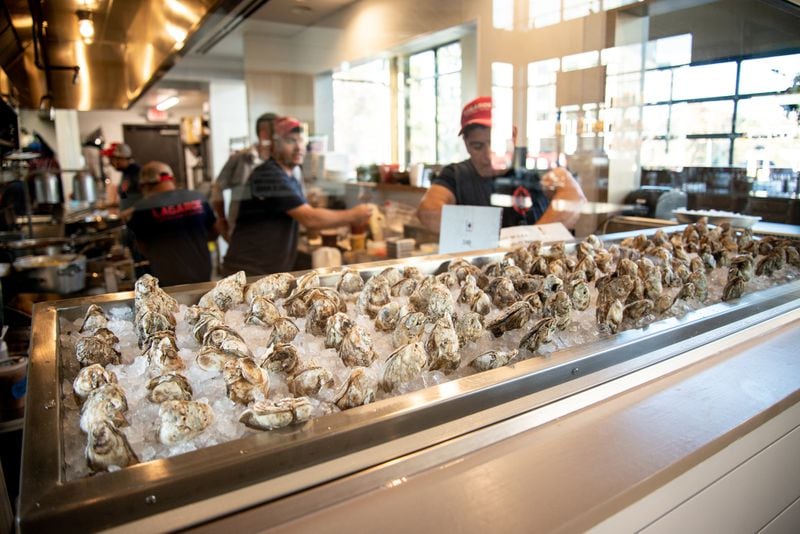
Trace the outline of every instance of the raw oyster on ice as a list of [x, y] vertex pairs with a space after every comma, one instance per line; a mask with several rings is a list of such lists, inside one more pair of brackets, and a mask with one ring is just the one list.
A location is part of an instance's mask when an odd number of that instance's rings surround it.
[[169, 372], [161, 375], [150, 380], [147, 385], [148, 392], [147, 396], [148, 400], [154, 403], [160, 403], [169, 400], [191, 400], [193, 393], [191, 386], [185, 376], [175, 372]]
[[91, 333], [100, 328], [106, 328], [108, 323], [107, 317], [102, 309], [96, 304], [89, 305], [89, 307], [85, 315], [84, 320], [79, 330], [80, 333]]
[[415, 342], [400, 347], [387, 358], [380, 386], [383, 390], [388, 392], [394, 390], [396, 387], [417, 377], [424, 367], [427, 361], [427, 355], [421, 343]]
[[203, 402], [186, 400], [169, 400], [161, 403], [159, 411], [160, 423], [158, 433], [159, 441], [165, 445], [173, 445], [193, 438], [198, 435], [213, 422], [214, 416], [213, 411], [209, 405]]
[[83, 400], [87, 398], [91, 392], [106, 384], [113, 384], [117, 383], [117, 378], [114, 372], [106, 369], [101, 364], [93, 364], [81, 369], [73, 382], [73, 390], [75, 394], [79, 399]]
[[204, 308], [215, 307], [223, 311], [227, 311], [240, 303], [244, 302], [244, 289], [246, 285], [246, 276], [244, 271], [238, 271], [238, 272], [218, 281], [213, 289], [201, 297], [199, 302], [199, 306]]
[[108, 470], [111, 466], [124, 467], [138, 463], [138, 459], [124, 434], [115, 427], [113, 423], [107, 420], [100, 420], [93, 423], [88, 433], [88, 441], [85, 451], [88, 466], [95, 472]]
[[273, 402], [257, 402], [241, 414], [239, 421], [248, 427], [258, 430], [271, 430], [307, 421], [311, 417], [312, 407], [307, 397], [286, 398]]
[[334, 399], [335, 404], [341, 409], [344, 410], [373, 402], [377, 391], [377, 380], [365, 367], [355, 367], [351, 372], [347, 380], [337, 393]]

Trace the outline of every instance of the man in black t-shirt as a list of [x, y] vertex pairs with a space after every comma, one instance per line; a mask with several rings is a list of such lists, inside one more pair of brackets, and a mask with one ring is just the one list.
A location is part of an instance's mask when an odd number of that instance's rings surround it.
[[111, 204], [118, 204], [120, 211], [125, 211], [133, 207], [142, 197], [142, 192], [139, 187], [139, 177], [141, 170], [141, 166], [133, 160], [131, 147], [124, 143], [113, 143], [109, 148], [103, 151], [103, 155], [107, 156], [112, 166], [121, 173], [121, 178], [118, 186], [115, 191], [117, 199], [112, 199]]
[[573, 228], [580, 214], [580, 207], [586, 200], [580, 187], [570, 173], [561, 167], [547, 173], [540, 179], [538, 175], [525, 169], [497, 169], [493, 166], [491, 147], [492, 97], [479, 97], [466, 105], [462, 112], [460, 135], [470, 156], [468, 160], [446, 166], [435, 180], [421, 202], [417, 213], [422, 223], [435, 232], [439, 232], [442, 207], [449, 204], [503, 207], [502, 227], [560, 222], [568, 228]]
[[211, 208], [203, 195], [197, 192], [177, 188], [169, 165], [153, 161], [144, 166], [139, 177], [139, 184], [144, 198], [136, 203], [127, 226], [134, 234], [137, 246], [150, 263], [152, 274], [158, 278], [162, 286], [209, 281], [211, 274], [211, 263], [208, 242], [216, 238], [214, 229], [215, 217]]

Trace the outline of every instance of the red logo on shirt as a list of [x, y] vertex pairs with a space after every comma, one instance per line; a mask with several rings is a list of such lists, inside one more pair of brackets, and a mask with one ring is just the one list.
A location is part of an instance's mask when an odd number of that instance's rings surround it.
[[529, 190], [519, 185], [512, 195], [512, 208], [519, 214], [524, 216], [529, 211], [531, 195]]
[[181, 204], [166, 206], [158, 208], [153, 208], [151, 211], [154, 219], [160, 222], [168, 220], [182, 218], [188, 216], [195, 215], [204, 213], [203, 212], [202, 200], [193, 200], [195, 201], [186, 202]]

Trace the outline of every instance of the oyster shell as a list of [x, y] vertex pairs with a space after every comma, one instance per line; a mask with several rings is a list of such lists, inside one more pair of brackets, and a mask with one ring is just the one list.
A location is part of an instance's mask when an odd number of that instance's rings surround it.
[[387, 267], [378, 274], [377, 276], [384, 278], [387, 282], [390, 287], [398, 282], [405, 277], [400, 270], [395, 267]]
[[291, 319], [284, 317], [280, 317], [274, 322], [273, 329], [267, 342], [267, 346], [276, 343], [289, 343], [294, 340], [294, 339], [299, 332], [299, 329]]
[[87, 398], [91, 392], [106, 384], [117, 384], [117, 378], [114, 372], [106, 369], [101, 364], [93, 364], [81, 369], [73, 382], [73, 390], [75, 394], [79, 399], [83, 400]]
[[351, 366], [369, 366], [374, 360], [376, 355], [373, 349], [372, 340], [368, 333], [359, 325], [354, 324], [345, 335], [338, 351], [339, 356], [346, 365]]
[[490, 331], [495, 338], [499, 337], [504, 333], [508, 331], [520, 328], [530, 319], [533, 311], [531, 305], [525, 300], [514, 303], [488, 324], [486, 325], [486, 329]]
[[222, 372], [226, 363], [235, 358], [235, 357], [212, 346], [203, 346], [198, 353], [196, 360], [197, 366], [206, 371], [213, 372]]
[[106, 342], [103, 338], [94, 336], [81, 337], [76, 344], [76, 357], [82, 366], [97, 364], [104, 366], [111, 364], [119, 364], [121, 360], [121, 353], [110, 344]]
[[294, 290], [290, 295], [290, 297], [306, 289], [315, 288], [320, 286], [320, 278], [318, 272], [314, 270], [312, 270], [298, 277], [296, 281], [296, 286]]
[[635, 321], [650, 313], [654, 310], [654, 302], [649, 299], [641, 299], [632, 302], [626, 305], [623, 310], [623, 318], [628, 318]]
[[159, 403], [169, 400], [191, 400], [193, 393], [191, 386], [186, 377], [176, 372], [169, 372], [161, 375], [150, 380], [146, 386], [148, 391], [147, 397], [150, 402]]
[[516, 357], [520, 352], [516, 349], [508, 351], [491, 350], [479, 355], [471, 361], [469, 365], [477, 371], [484, 371], [501, 367], [507, 364]]
[[388, 356], [380, 384], [381, 389], [388, 392], [393, 390], [398, 386], [415, 378], [420, 374], [427, 361], [427, 356], [421, 342], [414, 342], [400, 347]]
[[598, 324], [601, 329], [606, 330], [613, 334], [618, 331], [623, 318], [624, 306], [622, 302], [618, 299], [615, 299], [603, 307], [598, 307], [596, 312], [598, 320]]
[[332, 300], [324, 296], [320, 296], [310, 301], [310, 310], [305, 325], [306, 332], [319, 336], [324, 335], [327, 322], [328, 319], [337, 313], [342, 313], [337, 310], [336, 303]]
[[205, 308], [211, 307], [215, 307], [223, 311], [227, 311], [240, 303], [244, 302], [244, 289], [246, 285], [246, 276], [244, 271], [238, 271], [238, 272], [218, 281], [213, 289], [201, 297], [198, 305]]
[[324, 387], [331, 388], [334, 382], [332, 374], [325, 368], [319, 365], [313, 360], [306, 365], [299, 369], [296, 369], [295, 373], [287, 383], [290, 392], [296, 396], [303, 396], [316, 394]]
[[100, 328], [106, 328], [108, 321], [104, 311], [96, 303], [89, 306], [84, 317], [84, 320], [79, 330], [80, 333], [91, 333]]
[[469, 303], [470, 307], [470, 310], [484, 316], [489, 314], [491, 310], [491, 301], [489, 297], [486, 293], [479, 289], [479, 292], [474, 296], [473, 300]]
[[213, 422], [214, 416], [212, 408], [205, 402], [185, 400], [169, 400], [161, 403], [159, 411], [160, 423], [158, 433], [159, 441], [165, 445], [172, 445], [192, 439], [198, 435]]
[[293, 424], [301, 423], [309, 420], [312, 414], [312, 407], [308, 398], [303, 397], [297, 398], [286, 398], [273, 402], [257, 402], [240, 415], [239, 421], [248, 427], [258, 430], [271, 430], [284, 427]]
[[455, 306], [451, 292], [446, 286], [440, 283], [435, 283], [430, 288], [427, 307], [427, 316], [433, 320], [437, 320], [445, 316], [451, 316], [454, 314]]
[[476, 312], [469, 311], [457, 316], [455, 327], [459, 342], [462, 346], [467, 343], [478, 340], [483, 334], [485, 330], [483, 324], [482, 316]]
[[197, 341], [198, 343], [202, 343], [205, 336], [208, 331], [225, 326], [223, 320], [215, 313], [204, 313], [201, 314], [193, 327], [193, 336]]
[[441, 370], [446, 373], [452, 372], [459, 367], [461, 360], [459, 352], [459, 342], [458, 337], [450, 316], [445, 316], [437, 321], [434, 325], [428, 337], [425, 347], [428, 357], [428, 368], [432, 370]]
[[492, 295], [492, 303], [499, 308], [505, 308], [518, 301], [520, 297], [511, 279], [502, 277], [499, 277], [492, 280], [486, 292]]
[[409, 297], [416, 289], [419, 283], [419, 280], [415, 278], [404, 278], [395, 284], [390, 288], [390, 292], [392, 296], [402, 296]]
[[264, 297], [274, 302], [280, 299], [287, 297], [291, 292], [295, 285], [295, 277], [288, 273], [274, 273], [266, 276], [256, 281], [248, 286], [244, 294], [245, 300], [249, 305], [256, 296]]
[[344, 410], [373, 402], [376, 396], [378, 381], [365, 367], [355, 367], [351, 372], [347, 380], [335, 395], [334, 402], [341, 410]]
[[571, 322], [572, 304], [571, 300], [565, 291], [559, 291], [550, 296], [544, 304], [543, 313], [546, 317], [552, 317], [556, 319], [556, 326], [560, 331], [567, 327]]
[[139, 317], [136, 326], [139, 343], [140, 347], [144, 345], [149, 337], [154, 334], [166, 330], [174, 332], [176, 327], [176, 322], [174, 317], [170, 311], [167, 315], [153, 309], [145, 309]]
[[212, 347], [231, 356], [238, 358], [252, 358], [253, 356], [242, 337], [234, 330], [226, 325], [217, 326], [207, 331], [203, 339], [203, 346]]
[[400, 318], [396, 327], [392, 334], [392, 343], [394, 347], [398, 347], [420, 340], [424, 332], [424, 327], [426, 319], [425, 315], [420, 312], [412, 312]]
[[282, 372], [288, 374], [292, 373], [296, 367], [299, 360], [299, 354], [297, 350], [293, 345], [286, 343], [271, 345], [267, 348], [267, 352], [264, 359], [261, 364], [261, 367], [275, 373]]
[[228, 396], [234, 402], [246, 405], [255, 400], [258, 394], [266, 395], [269, 389], [269, 379], [267, 373], [250, 357], [232, 359], [226, 362], [223, 369], [223, 378], [225, 382]]
[[250, 301], [250, 307], [245, 318], [245, 324], [268, 327], [273, 325], [276, 320], [280, 317], [280, 313], [274, 302], [266, 297], [259, 295], [254, 295]]
[[591, 297], [589, 287], [587, 283], [582, 280], [575, 280], [570, 283], [570, 291], [569, 295], [574, 308], [579, 311], [583, 311], [589, 308]]
[[404, 308], [396, 301], [393, 301], [383, 306], [379, 309], [375, 319], [375, 328], [379, 331], [390, 332], [394, 330], [400, 317], [409, 311]]
[[722, 293], [722, 300], [726, 301], [740, 298], [743, 294], [746, 286], [746, 282], [744, 278], [737, 275], [729, 276], [729, 277]]
[[211, 317], [218, 319], [220, 321], [224, 321], [224, 312], [215, 307], [205, 308], [201, 307], [198, 305], [193, 305], [188, 307], [187, 307], [184, 313], [184, 320], [190, 325], [194, 326], [205, 320], [207, 320]]
[[359, 292], [364, 288], [364, 282], [360, 273], [354, 269], [348, 268], [342, 271], [341, 277], [336, 287], [337, 291], [345, 296], [346, 299], [354, 300]]
[[124, 434], [117, 429], [111, 421], [105, 420], [100, 420], [92, 424], [88, 434], [88, 439], [85, 454], [89, 468], [95, 472], [108, 470], [111, 466], [124, 467], [138, 463], [138, 459]]
[[350, 317], [346, 314], [341, 312], [337, 312], [327, 320], [325, 332], [325, 347], [338, 350], [347, 332], [353, 327], [354, 323]]
[[179, 308], [176, 300], [160, 288], [157, 279], [151, 275], [145, 274], [136, 281], [135, 286], [135, 322], [140, 322], [140, 316], [146, 309], [164, 315], [170, 315], [178, 311]]
[[378, 276], [374, 276], [367, 281], [363, 289], [357, 298], [356, 305], [357, 312], [361, 315], [365, 315], [374, 318], [380, 308], [391, 300], [391, 287], [385, 277]]
[[521, 339], [519, 345], [520, 349], [525, 349], [534, 354], [543, 344], [550, 343], [557, 327], [557, 322], [555, 318], [551, 317], [545, 317], [535, 322], [531, 328]]
[[185, 363], [179, 355], [175, 334], [170, 331], [162, 331], [153, 334], [147, 341], [142, 354], [148, 359], [148, 363], [164, 370], [170, 370], [177, 371], [186, 368]]
[[83, 432], [88, 433], [93, 424], [103, 420], [108, 420], [117, 427], [125, 426], [128, 424], [124, 414], [128, 409], [127, 400], [123, 389], [117, 383], [108, 383], [92, 391], [87, 397], [80, 411], [80, 427]]

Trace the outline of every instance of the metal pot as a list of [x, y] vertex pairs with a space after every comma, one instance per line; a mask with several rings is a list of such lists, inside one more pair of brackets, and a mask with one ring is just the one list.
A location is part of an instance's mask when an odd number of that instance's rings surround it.
[[35, 292], [51, 292], [61, 294], [69, 294], [84, 290], [86, 283], [86, 257], [82, 255], [68, 254], [59, 254], [46, 256], [25, 256], [14, 261], [13, 265], [15, 269], [30, 286], [29, 290]]
[[75, 173], [73, 177], [73, 194], [75, 200], [87, 202], [92, 204], [98, 201], [98, 192], [97, 181], [93, 175], [88, 172], [83, 171]]
[[32, 184], [33, 200], [38, 204], [63, 204], [63, 192], [60, 178], [58, 175], [48, 171], [37, 171], [28, 176]]

